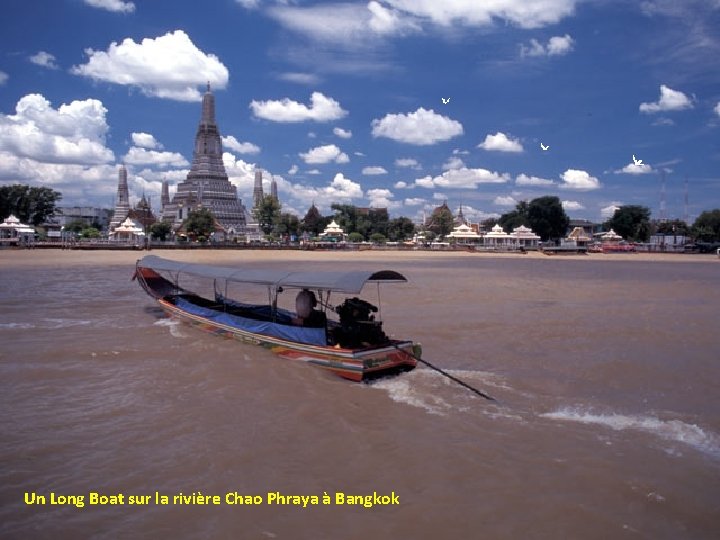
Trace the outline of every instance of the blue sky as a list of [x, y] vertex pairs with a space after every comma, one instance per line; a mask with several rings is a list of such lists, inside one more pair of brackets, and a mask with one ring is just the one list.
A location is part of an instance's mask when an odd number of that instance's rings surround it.
[[327, 215], [333, 202], [389, 208], [391, 215], [418, 219], [444, 200], [476, 221], [509, 211], [519, 201], [546, 195], [558, 195], [571, 217], [601, 220], [622, 204], [642, 204], [660, 216], [661, 171], [665, 171], [666, 218], [683, 218], [686, 178], [691, 222], [704, 209], [720, 208], [720, 0], [492, 0], [384, 0], [335, 2], [279, 0], [136, 1], [116, 0], [4, 0], [0, 28], [0, 182], [49, 186], [63, 192], [63, 205], [114, 206], [118, 164], [127, 164], [132, 203], [145, 192], [157, 206], [163, 178], [173, 186], [187, 175], [205, 84], [212, 84], [228, 173], [245, 205], [251, 202], [254, 166], [263, 167], [266, 189], [274, 176], [284, 210], [303, 216], [313, 201]]

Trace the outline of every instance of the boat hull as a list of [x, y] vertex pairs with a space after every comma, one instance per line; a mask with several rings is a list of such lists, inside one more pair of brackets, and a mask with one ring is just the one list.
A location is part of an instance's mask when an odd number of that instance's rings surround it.
[[362, 349], [347, 349], [330, 346], [322, 346], [298, 343], [275, 337], [256, 333], [220, 323], [211, 319], [187, 312], [165, 299], [157, 298], [158, 303], [168, 315], [205, 331], [228, 339], [232, 339], [248, 344], [259, 345], [286, 359], [303, 361], [346, 379], [358, 382], [411, 370], [416, 367], [417, 346], [410, 341], [391, 341], [384, 346]]

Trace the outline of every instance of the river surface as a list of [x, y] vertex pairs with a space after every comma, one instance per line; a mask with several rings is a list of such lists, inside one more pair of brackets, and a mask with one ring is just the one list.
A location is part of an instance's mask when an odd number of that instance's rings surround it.
[[[131, 278], [136, 253], [0, 252], [0, 539], [52, 538], [421, 539], [561, 539], [716, 539], [720, 537], [720, 261], [709, 257], [682, 263], [676, 258], [645, 261], [626, 255], [593, 255], [582, 258], [518, 256], [500, 258], [475, 254], [171, 252], [169, 258], [243, 264], [250, 268], [345, 269], [396, 269], [411, 282], [381, 288], [383, 321], [389, 334], [422, 342], [423, 357], [497, 399], [488, 402], [427, 368], [367, 385], [343, 381], [305, 364], [280, 359], [264, 349], [225, 340], [166, 318]], [[188, 504], [180, 495], [218, 495], [222, 504]], [[227, 495], [251, 496], [258, 504], [228, 504]], [[340, 504], [341, 497], [374, 495], [362, 504]], [[146, 504], [128, 505], [130, 496], [151, 495]], [[104, 501], [123, 504], [90, 504], [91, 492], [107, 497]]]

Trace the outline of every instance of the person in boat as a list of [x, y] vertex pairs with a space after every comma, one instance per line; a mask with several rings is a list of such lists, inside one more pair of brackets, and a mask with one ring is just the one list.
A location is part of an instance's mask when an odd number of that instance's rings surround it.
[[327, 322], [327, 317], [322, 311], [315, 309], [318, 303], [314, 292], [307, 289], [302, 289], [298, 294], [296, 298], [296, 316], [292, 321], [294, 325], [309, 327], [324, 327]]

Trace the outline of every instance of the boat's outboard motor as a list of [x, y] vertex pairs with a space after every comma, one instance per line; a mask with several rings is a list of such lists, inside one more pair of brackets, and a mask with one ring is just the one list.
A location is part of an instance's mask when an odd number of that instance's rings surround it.
[[357, 348], [387, 343], [389, 339], [382, 330], [382, 322], [374, 320], [374, 313], [378, 312], [378, 308], [368, 302], [356, 297], [346, 299], [341, 305], [335, 307], [335, 312], [340, 316], [340, 327], [336, 333], [336, 342], [346, 348]]

